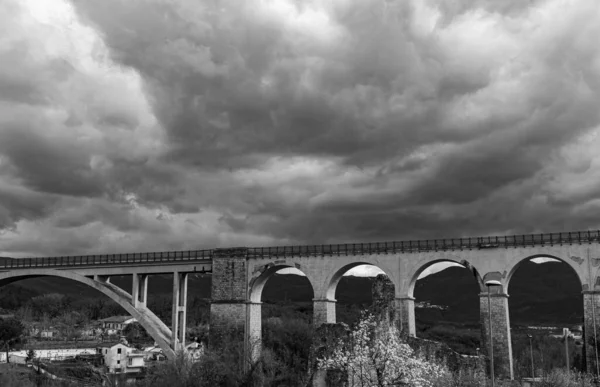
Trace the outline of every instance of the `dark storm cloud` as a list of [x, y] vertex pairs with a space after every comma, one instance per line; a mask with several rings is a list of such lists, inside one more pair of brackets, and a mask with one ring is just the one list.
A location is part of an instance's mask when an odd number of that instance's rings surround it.
[[[0, 163], [1, 226], [14, 230], [0, 235], [0, 252], [14, 254], [155, 250], [221, 246], [421, 238], [599, 227], [600, 175], [596, 151], [599, 144], [600, 61], [594, 37], [600, 35], [600, 6], [594, 1], [541, 0], [537, 1], [432, 0], [424, 1], [277, 0], [232, 1], [75, 1], [50, 7], [13, 1], [0, 5]], [[28, 245], [25, 235], [38, 241]]]

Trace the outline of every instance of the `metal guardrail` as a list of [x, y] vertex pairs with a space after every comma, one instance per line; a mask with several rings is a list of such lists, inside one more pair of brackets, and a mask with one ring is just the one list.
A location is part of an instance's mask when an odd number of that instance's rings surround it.
[[214, 256], [226, 256], [230, 254], [243, 255], [249, 258], [276, 257], [341, 256], [425, 252], [430, 251], [465, 250], [482, 249], [527, 247], [551, 245], [582, 244], [600, 242], [600, 230], [585, 231], [519, 235], [425, 240], [315, 245], [284, 246], [220, 249], [140, 253], [101, 255], [71, 256], [36, 258], [6, 259], [4, 263], [0, 263], [0, 269], [35, 268], [47, 267], [108, 266], [115, 264], [165, 264], [189, 261], [212, 260]]
[[102, 266], [107, 266], [119, 264], [134, 264], [173, 263], [189, 261], [212, 260], [213, 250], [192, 250], [190, 251], [154, 252], [144, 253], [130, 253], [118, 254], [96, 255], [74, 256], [65, 256], [34, 258], [6, 259], [3, 263], [0, 263], [0, 269], [35, 268], [55, 267]]

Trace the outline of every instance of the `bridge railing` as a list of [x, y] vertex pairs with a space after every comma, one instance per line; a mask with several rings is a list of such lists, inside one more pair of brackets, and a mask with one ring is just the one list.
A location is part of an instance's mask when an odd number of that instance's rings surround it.
[[208, 260], [212, 259], [213, 250], [192, 250], [186, 251], [151, 252], [147, 253], [132, 253], [97, 255], [73, 256], [64, 256], [35, 258], [5, 259], [0, 265], [0, 269], [25, 268], [52, 268], [64, 266], [72, 267], [75, 266], [109, 266], [115, 264], [157, 263], [166, 263], [186, 261]]
[[530, 234], [506, 236], [498, 236], [425, 240], [337, 244], [300, 246], [284, 246], [249, 248], [247, 253], [249, 258], [255, 258], [272, 256], [279, 257], [310, 256], [342, 256], [349, 255], [407, 253], [452, 250], [464, 250], [519, 247], [590, 243], [600, 241], [600, 230], [588, 231], [539, 234]]
[[[323, 256], [369, 255], [376, 254], [409, 253], [435, 251], [527, 247], [550, 245], [581, 244], [600, 242], [600, 230], [539, 234], [533, 234], [427, 240], [336, 244], [259, 247], [249, 248], [241, 248], [248, 258], [277, 257]], [[70, 256], [36, 258], [6, 259], [0, 263], [0, 269], [57, 267], [66, 266], [107, 266], [115, 264], [126, 264], [149, 263], [165, 264], [186, 261], [211, 260], [217, 251], [221, 251], [229, 249], [208, 249], [202, 250], [158, 252], [102, 255]]]

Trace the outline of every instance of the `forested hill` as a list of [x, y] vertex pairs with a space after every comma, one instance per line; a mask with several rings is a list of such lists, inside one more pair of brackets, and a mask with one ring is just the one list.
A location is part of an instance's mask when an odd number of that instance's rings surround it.
[[[530, 262], [524, 262], [512, 278], [509, 290], [510, 317], [513, 324], [580, 323], [582, 316], [582, 304], [581, 287], [574, 273], [563, 263], [553, 263], [537, 264]], [[418, 303], [427, 302], [431, 305], [443, 306], [448, 308], [417, 308], [417, 319], [428, 322], [444, 321], [462, 323], [476, 323], [479, 318], [479, 289], [472, 274], [467, 269], [452, 267], [417, 281], [414, 295]], [[106, 296], [86, 286], [66, 279], [50, 278], [38, 278], [25, 280], [0, 288], [0, 309], [14, 309], [24, 304], [31, 298], [41, 294], [58, 293], [78, 299], [92, 299]], [[314, 296], [306, 278], [293, 275], [277, 275], [268, 281], [263, 293], [264, 302], [299, 301], [310, 302]], [[372, 279], [359, 277], [343, 277], [338, 286], [336, 297], [340, 305], [352, 304], [367, 305], [371, 302], [371, 287]], [[210, 276], [192, 275], [189, 282], [189, 297], [210, 298]], [[172, 290], [171, 276], [152, 276], [150, 280], [150, 295], [169, 295]], [[131, 279], [124, 277], [113, 277], [111, 281], [129, 291], [131, 284]]]

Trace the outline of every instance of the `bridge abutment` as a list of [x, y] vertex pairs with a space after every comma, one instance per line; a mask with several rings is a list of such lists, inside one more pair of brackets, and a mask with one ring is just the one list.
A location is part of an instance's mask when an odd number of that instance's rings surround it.
[[491, 310], [492, 337], [494, 360], [494, 373], [497, 378], [506, 379], [513, 379], [513, 362], [508, 303], [508, 295], [503, 293], [494, 293], [492, 289], [489, 300], [491, 308], [488, 306], [488, 292], [480, 293], [480, 311], [481, 333], [481, 349], [484, 355], [488, 357], [488, 363], [487, 370], [489, 370], [489, 336], [490, 322], [489, 311]]

